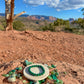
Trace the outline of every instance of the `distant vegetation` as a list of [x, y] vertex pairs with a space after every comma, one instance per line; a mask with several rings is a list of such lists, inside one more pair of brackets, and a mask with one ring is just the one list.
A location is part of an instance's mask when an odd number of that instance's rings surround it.
[[[84, 19], [80, 18], [79, 18], [76, 20], [70, 22], [69, 20], [65, 20], [61, 19], [58, 18], [56, 21], [52, 22], [50, 22], [46, 20], [43, 21], [39, 20], [29, 20], [25, 17], [18, 17], [15, 21], [14, 19], [13, 26], [15, 30], [17, 30], [21, 31], [24, 30], [28, 30], [41, 31], [45, 31], [60, 32], [61, 31], [66, 32], [80, 34], [84, 34]], [[4, 17], [0, 17], [0, 30], [5, 30], [6, 26], [6, 23]]]
[[[25, 25], [19, 20], [15, 20], [13, 23], [13, 28], [16, 30], [21, 30], [19, 31], [25, 30], [24, 27]], [[5, 30], [6, 26], [6, 22], [4, 18], [2, 18], [1, 20], [0, 18], [1, 23], [0, 21], [0, 30]]]
[[[47, 24], [52, 23], [46, 20], [40, 21], [42, 20], [28, 20], [27, 17], [18, 17], [18, 19], [17, 17], [15, 21], [14, 19], [14, 26], [13, 24], [14, 29], [19, 30], [28, 30], [41, 31], [42, 30], [41, 26], [42, 28], [45, 24], [49, 25]], [[6, 26], [5, 18], [4, 17], [0, 17], [0, 26], [1, 24], [4, 30], [5, 30]], [[25, 25], [20, 28], [16, 28], [16, 26], [19, 27], [21, 26], [17, 26], [20, 24], [23, 23], [21, 24], [23, 25]], [[20, 20], [20, 23], [19, 22]], [[17, 23], [18, 23], [18, 24], [17, 25]], [[0, 30], [1, 30], [1, 29], [0, 28]]]
[[63, 31], [66, 32], [80, 34], [84, 34], [84, 19], [80, 18], [77, 19], [79, 20], [75, 20], [71, 22], [69, 22], [69, 20], [58, 19], [52, 23], [51, 23], [48, 25], [46, 25], [43, 27], [42, 28], [43, 31], [47, 31], [47, 30], [55, 32]]
[[17, 20], [18, 21], [14, 21], [13, 24], [13, 28], [16, 30], [21, 30], [19, 31], [25, 30], [24, 27], [25, 26], [21, 21]]
[[[62, 31], [71, 33], [82, 34], [84, 35], [84, 18], [79, 18], [76, 20], [74, 20], [70, 22], [69, 20], [58, 19], [52, 23], [51, 23], [48, 25], [46, 25], [43, 27], [42, 28], [43, 31], [49, 31], [47, 30], [51, 31], [56, 32]], [[83, 15], [84, 16], [84, 7], [81, 11], [83, 12], [82, 16]]]

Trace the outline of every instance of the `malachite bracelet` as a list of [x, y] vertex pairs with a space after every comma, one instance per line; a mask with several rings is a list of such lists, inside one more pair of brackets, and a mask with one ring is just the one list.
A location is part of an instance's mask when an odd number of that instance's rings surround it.
[[[33, 66], [29, 66], [28, 71], [32, 76], [40, 76], [44, 74], [45, 72], [45, 68], [44, 70], [43, 66], [39, 65], [31, 65]], [[35, 68], [33, 67], [37, 67], [42, 69], [42, 72], [37, 74], [32, 72], [31, 69], [31, 68]]]

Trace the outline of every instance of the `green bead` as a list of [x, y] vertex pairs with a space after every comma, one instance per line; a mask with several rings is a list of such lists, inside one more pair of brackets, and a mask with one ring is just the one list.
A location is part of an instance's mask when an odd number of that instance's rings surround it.
[[17, 66], [16, 70], [20, 69], [18, 68]]
[[54, 74], [57, 76], [60, 74], [57, 72]]
[[28, 81], [24, 80], [23, 79], [23, 83], [26, 83]]
[[52, 80], [52, 77], [50, 76], [46, 77], [51, 80]]
[[11, 71], [7, 74], [12, 75], [14, 73]]
[[50, 66], [47, 67], [50, 69], [52, 69], [52, 67]]
[[30, 81], [29, 84], [34, 84], [34, 82], [32, 81]]
[[41, 84], [42, 82], [40, 79], [39, 83]]
[[9, 77], [9, 74], [2, 74], [2, 76], [7, 77]]
[[57, 84], [56, 80], [54, 83], [55, 84]]
[[67, 74], [67, 72], [64, 72], [64, 74]]
[[51, 74], [55, 74], [57, 72], [53, 71], [52, 70]]
[[16, 70], [12, 70], [12, 72], [16, 72]]
[[56, 66], [52, 64], [51, 66], [52, 68], [56, 68]]
[[28, 60], [25, 60], [25, 62], [28, 62]]
[[55, 71], [57, 72], [59, 70], [56, 69]]
[[57, 78], [56, 82], [59, 83], [59, 80]]
[[46, 82], [45, 81], [45, 78], [44, 80], [39, 81], [42, 83]]
[[60, 82], [58, 83], [63, 84], [63, 81], [61, 80], [58, 81]]
[[22, 77], [19, 77], [19, 79], [22, 79]]
[[18, 70], [22, 70], [22, 67], [18, 67]]
[[25, 60], [24, 63], [26, 66], [29, 64], [28, 60]]
[[33, 64], [32, 62], [28, 62], [28, 65]]
[[55, 75], [51, 75], [51, 76], [53, 80], [57, 80], [57, 77]]

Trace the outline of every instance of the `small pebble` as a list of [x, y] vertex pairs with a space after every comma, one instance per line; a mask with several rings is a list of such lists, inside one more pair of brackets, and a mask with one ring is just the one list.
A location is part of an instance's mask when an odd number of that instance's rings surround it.
[[17, 74], [13, 73], [12, 76], [15, 77], [16, 77]]
[[12, 82], [11, 83], [16, 81], [16, 77], [9, 77], [8, 80], [8, 82]]
[[43, 64], [47, 67], [49, 66], [47, 64]]
[[22, 79], [22, 77], [19, 77], [19, 79]]
[[17, 76], [18, 78], [22, 76], [22, 74], [17, 74]]

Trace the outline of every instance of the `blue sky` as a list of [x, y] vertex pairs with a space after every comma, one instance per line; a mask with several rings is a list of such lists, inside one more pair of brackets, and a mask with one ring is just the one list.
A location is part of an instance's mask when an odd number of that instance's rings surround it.
[[[33, 15], [40, 15], [53, 16], [59, 18], [66, 19], [71, 18], [75, 18], [76, 19], [80, 17], [84, 17], [82, 15], [81, 8], [83, 8], [84, 6], [84, 0], [15, 0], [15, 11], [14, 9], [15, 13], [15, 14], [19, 13], [23, 11], [26, 11], [26, 14]], [[0, 13], [4, 13], [5, 11], [5, 4], [4, 0], [0, 0]]]

